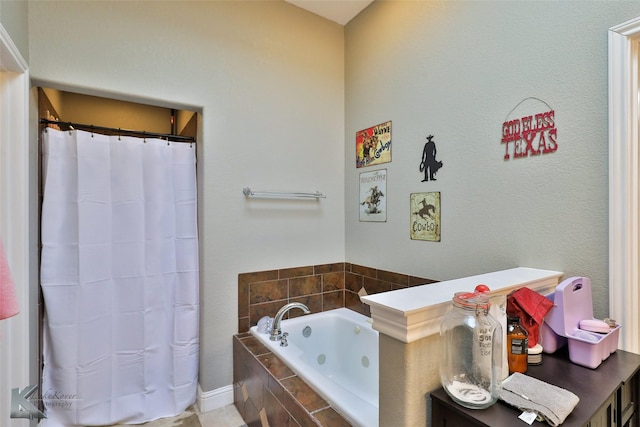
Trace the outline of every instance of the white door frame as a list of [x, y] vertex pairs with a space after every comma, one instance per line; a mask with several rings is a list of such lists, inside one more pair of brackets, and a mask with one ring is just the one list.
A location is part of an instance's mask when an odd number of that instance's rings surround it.
[[609, 47], [609, 307], [610, 315], [621, 324], [619, 344], [621, 349], [640, 353], [639, 312], [640, 306], [639, 247], [640, 241], [639, 228], [639, 171], [640, 155], [638, 143], [639, 130], [638, 125], [638, 68], [640, 37], [640, 17], [611, 28], [608, 35]]
[[30, 296], [30, 284], [33, 279], [30, 275], [29, 252], [30, 233], [29, 226], [29, 145], [29, 82], [28, 67], [26, 62], [2, 25], [0, 23], [0, 233], [10, 268], [12, 278], [15, 283], [20, 314], [0, 322], [0, 426], [29, 425], [29, 420], [9, 419], [12, 388], [26, 388], [34, 378], [30, 378], [29, 371], [33, 356], [37, 357], [38, 348], [33, 348], [34, 341], [30, 327], [37, 318], [32, 311], [33, 303]]

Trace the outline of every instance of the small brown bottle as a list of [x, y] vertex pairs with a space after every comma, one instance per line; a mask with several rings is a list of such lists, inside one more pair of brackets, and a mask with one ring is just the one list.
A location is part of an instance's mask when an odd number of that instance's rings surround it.
[[508, 357], [509, 375], [515, 372], [526, 373], [528, 363], [527, 359], [528, 351], [528, 335], [525, 329], [521, 326], [519, 317], [508, 317], [507, 336], [507, 349]]

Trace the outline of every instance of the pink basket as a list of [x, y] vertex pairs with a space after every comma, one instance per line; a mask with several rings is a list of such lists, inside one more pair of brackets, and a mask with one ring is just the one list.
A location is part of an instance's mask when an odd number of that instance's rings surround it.
[[569, 358], [573, 363], [595, 369], [611, 354], [617, 350], [620, 324], [605, 334], [596, 333], [579, 329], [579, 321], [586, 319], [593, 319], [593, 309], [590, 279], [583, 277], [572, 277], [564, 281], [556, 287], [555, 293], [546, 295], [547, 298], [554, 302], [554, 306], [545, 317], [540, 329], [540, 338], [544, 353], [553, 353], [568, 344], [569, 348]]

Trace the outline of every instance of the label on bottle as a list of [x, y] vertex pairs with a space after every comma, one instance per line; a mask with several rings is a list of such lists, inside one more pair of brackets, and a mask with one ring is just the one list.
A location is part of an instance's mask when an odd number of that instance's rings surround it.
[[527, 354], [528, 341], [527, 338], [512, 338], [511, 341], [511, 345], [510, 354], [515, 355], [522, 355]]

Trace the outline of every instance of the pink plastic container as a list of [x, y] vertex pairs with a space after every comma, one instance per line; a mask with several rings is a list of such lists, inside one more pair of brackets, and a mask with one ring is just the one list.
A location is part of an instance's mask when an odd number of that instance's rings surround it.
[[545, 353], [553, 353], [568, 344], [569, 350], [569, 358], [573, 363], [595, 369], [618, 348], [618, 340], [620, 324], [605, 334], [579, 329], [579, 322], [584, 319], [593, 319], [593, 309], [590, 278], [582, 277], [572, 277], [559, 284], [553, 294], [546, 295], [547, 298], [554, 302], [554, 306], [545, 317], [543, 324], [540, 329], [541, 344]]

